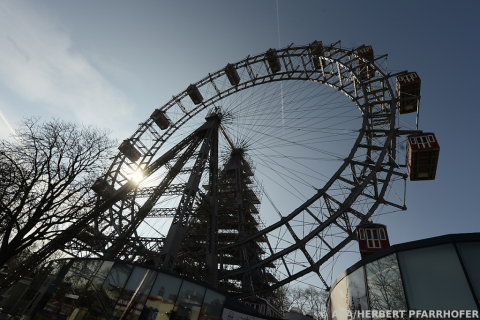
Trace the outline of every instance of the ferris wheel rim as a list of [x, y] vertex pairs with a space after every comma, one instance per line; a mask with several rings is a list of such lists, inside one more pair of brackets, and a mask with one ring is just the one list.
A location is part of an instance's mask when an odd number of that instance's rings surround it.
[[[344, 161], [342, 165], [326, 185], [331, 185], [338, 177], [340, 172], [349, 162], [353, 158], [353, 154], [358, 148], [359, 142], [364, 137], [366, 124], [365, 120], [368, 116], [368, 113], [364, 112], [370, 103], [369, 101], [361, 105], [347, 92], [342, 87], [326, 82], [312, 80], [308, 76], [283, 78], [289, 72], [277, 72], [258, 77], [242, 82], [238, 85], [228, 89], [219, 93], [220, 99], [213, 100], [213, 97], [196, 106], [195, 109], [185, 114], [170, 127], [165, 132], [159, 139], [162, 142], [160, 146], [184, 124], [191, 118], [211, 106], [216, 102], [236, 93], [252, 87], [268, 83], [274, 82], [294, 80], [303, 81], [314, 81], [328, 86], [343, 93], [355, 103], [362, 113], [364, 113], [362, 127], [359, 131], [359, 135], [349, 155]], [[396, 99], [388, 79], [382, 70], [372, 63], [374, 70], [380, 74], [379, 79], [385, 79], [385, 83], [391, 96], [391, 109], [392, 117], [395, 118], [396, 108], [394, 107]], [[194, 83], [192, 83], [200, 88], [210, 83], [214, 80], [225, 75], [225, 70], [221, 69], [213, 73]], [[178, 101], [184, 98], [188, 98], [187, 89], [185, 89], [157, 110], [168, 111]], [[352, 70], [347, 66], [330, 57], [323, 57], [327, 60], [337, 63], [345, 69], [355, 75], [358, 82], [364, 92], [364, 97], [367, 96], [365, 88], [364, 81]], [[233, 64], [235, 66], [249, 65], [258, 58], [264, 58], [264, 52], [255, 56], [250, 56]], [[285, 52], [288, 50], [308, 50], [310, 45], [289, 47], [277, 50], [277, 52]], [[389, 133], [389, 139], [385, 141], [382, 151], [387, 148], [391, 138], [395, 133], [394, 121], [392, 120]], [[146, 131], [145, 129], [154, 125], [153, 120], [149, 119], [141, 124], [137, 131]], [[124, 161], [126, 157], [119, 151], [109, 171], [118, 171], [113, 169], [113, 165], [117, 160]], [[344, 53], [352, 53], [357, 49], [363, 46], [351, 50], [339, 48], [334, 48]], [[148, 166], [151, 162], [143, 162], [143, 158], [138, 166]], [[362, 59], [367, 63], [371, 62], [357, 55], [357, 59]], [[304, 71], [296, 71], [293, 73], [306, 74]], [[278, 74], [282, 78], [273, 78]], [[258, 79], [263, 81], [257, 84]], [[147, 151], [150, 153], [154, 147]], [[129, 139], [135, 139], [134, 135]], [[376, 162], [381, 162], [382, 158]], [[262, 59], [260, 61], [266, 60]]]
[[[354, 76], [353, 82], [357, 81], [363, 93], [363, 100], [367, 99], [363, 104], [359, 103], [360, 99], [354, 97], [345, 90], [345, 86], [339, 86], [327, 81], [316, 81], [308, 76], [307, 70], [299, 71], [270, 73], [261, 77], [255, 77], [241, 83], [236, 86], [224, 91], [218, 92], [218, 99], [214, 101], [215, 95], [203, 102], [194, 109], [187, 112], [173, 124], [164, 134], [159, 137], [160, 145], [155, 145], [150, 148], [147, 153], [155, 148], [159, 149], [172, 135], [190, 119], [216, 102], [245, 89], [267, 83], [293, 80], [318, 82], [329, 86], [347, 95], [357, 106], [363, 114], [362, 126], [356, 141], [349, 154], [340, 167], [319, 192], [314, 197], [319, 198], [326, 193], [329, 187], [338, 180], [341, 174], [351, 162], [365, 135], [368, 116], [368, 108], [371, 104], [367, 90], [363, 80], [357, 73], [338, 59], [322, 56], [321, 58], [337, 65], [338, 71], [341, 67]], [[362, 184], [363, 188], [377, 172], [379, 168], [384, 166], [383, 162], [390, 144], [395, 135], [395, 121], [391, 121], [388, 136], [383, 144], [381, 153], [368, 177]], [[283, 226], [303, 210], [297, 209], [284, 218], [239, 243], [233, 244], [219, 250], [228, 248], [262, 236], [275, 229]], [[390, 112], [393, 120], [396, 116], [396, 97], [389, 82], [386, 74], [371, 61], [365, 60], [365, 63], [369, 63], [379, 76], [376, 80], [384, 79], [390, 98]], [[111, 183], [115, 184], [120, 168], [125, 160], [125, 156], [120, 153], [115, 157], [109, 172], [115, 172]], [[225, 75], [224, 68], [194, 83], [199, 88], [212, 83], [216, 79]], [[234, 64], [237, 67], [254, 63], [265, 63], [264, 53], [255, 56], [246, 58]], [[189, 97], [185, 89], [158, 110], [167, 111], [178, 101]], [[311, 46], [299, 46], [281, 49], [276, 52], [283, 57], [295, 57], [303, 55], [290, 55], [288, 50], [309, 50]], [[131, 140], [139, 139], [142, 135], [136, 136], [137, 132], [146, 132], [153, 124], [153, 120], [149, 119], [132, 135]], [[361, 192], [362, 187], [351, 193], [352, 198], [347, 206], [342, 210], [347, 210]], [[317, 234], [319, 230], [315, 229], [302, 239], [303, 244], [307, 242]], [[151, 162], [153, 157], [144, 162], [145, 156], [139, 161], [138, 168], [147, 167]], [[348, 53], [355, 56], [355, 49], [348, 50], [331, 46], [331, 48], [343, 53]], [[390, 165], [387, 182], [383, 184], [382, 190], [386, 189], [394, 167]], [[375, 203], [378, 207], [382, 203], [384, 191], [381, 196]], [[302, 245], [297, 243], [289, 252], [296, 250]], [[339, 70], [339, 79], [342, 84], [342, 74]], [[280, 256], [286, 253], [282, 251], [275, 255]], [[236, 269], [235, 273], [242, 273], [241, 269]], [[301, 74], [296, 79], [293, 74]], [[357, 55], [356, 59], [364, 59]], [[366, 218], [374, 214], [374, 210]], [[117, 165], [117, 171], [113, 168]], [[277, 260], [272, 258], [268, 261]], [[269, 263], [265, 262], [260, 265]]]

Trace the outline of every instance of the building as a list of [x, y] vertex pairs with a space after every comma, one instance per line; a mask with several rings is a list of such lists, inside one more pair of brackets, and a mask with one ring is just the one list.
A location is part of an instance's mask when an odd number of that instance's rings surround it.
[[236, 320], [240, 318], [273, 319], [275, 318], [262, 315], [257, 311], [227, 296], [222, 292], [194, 280], [144, 265], [116, 260], [90, 259], [63, 259], [50, 262], [47, 266], [37, 271], [37, 275], [30, 282], [30, 286], [25, 291], [23, 282], [17, 283], [12, 290], [22, 292], [4, 298], [0, 303], [2, 316], [13, 315], [26, 319], [84, 320], [97, 319], [160, 320], [174, 319], [179, 320]]
[[[395, 245], [367, 256], [344, 272], [335, 282], [331, 290], [328, 305], [330, 319], [375, 319], [388, 318], [377, 311], [406, 311], [396, 315], [392, 314], [389, 318], [408, 318], [408, 311], [447, 311], [452, 313], [446, 318], [465, 318], [467, 314], [461, 315], [460, 311], [470, 311], [471, 318], [480, 308], [480, 274], [477, 269], [480, 264], [480, 232], [469, 234], [453, 234]], [[442, 313], [442, 318], [449, 313]], [[349, 318], [349, 312], [353, 315]]]

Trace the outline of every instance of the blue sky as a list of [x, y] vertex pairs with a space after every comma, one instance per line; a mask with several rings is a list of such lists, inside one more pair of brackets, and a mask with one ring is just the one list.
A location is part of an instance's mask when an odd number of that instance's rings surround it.
[[[480, 8], [479, 1], [287, 1], [278, 0], [278, 22], [276, 1], [110, 1], [0, 1], [0, 139], [10, 135], [6, 120], [12, 127], [24, 117], [39, 116], [47, 119], [54, 117], [112, 129], [112, 135], [120, 141], [131, 135], [139, 123], [147, 119], [153, 109], [161, 106], [192, 83], [234, 61], [278, 47], [294, 43], [299, 45], [321, 40], [326, 44], [342, 40], [342, 46], [372, 45], [376, 55], [388, 54], [388, 71], [416, 71], [422, 79], [420, 130], [435, 132], [441, 147], [436, 181], [407, 182], [407, 211], [383, 217], [378, 221], [387, 224], [392, 244], [452, 233], [479, 232], [480, 218], [475, 199], [480, 196], [478, 160], [478, 120], [480, 116], [477, 94], [479, 68], [477, 56], [480, 48], [478, 15]], [[344, 269], [335, 271], [338, 276]]]

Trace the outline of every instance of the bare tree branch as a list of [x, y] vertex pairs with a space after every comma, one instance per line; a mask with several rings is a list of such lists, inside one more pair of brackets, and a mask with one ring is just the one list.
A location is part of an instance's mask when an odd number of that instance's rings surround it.
[[273, 303], [283, 312], [287, 312], [292, 308], [297, 308], [301, 310], [303, 314], [310, 315], [317, 320], [323, 320], [326, 313], [326, 305], [328, 297], [328, 293], [325, 291], [311, 286], [309, 287], [297, 287], [289, 288], [285, 286], [276, 290], [274, 294], [274, 299]]
[[17, 141], [13, 142], [0, 139], [0, 212], [0, 267], [35, 244], [55, 237], [59, 232], [78, 219], [94, 206], [95, 198], [90, 188], [96, 178], [103, 174], [116, 143], [108, 137], [108, 132], [92, 127], [85, 127], [56, 119], [42, 124], [38, 118], [30, 118], [21, 122], [16, 132]]

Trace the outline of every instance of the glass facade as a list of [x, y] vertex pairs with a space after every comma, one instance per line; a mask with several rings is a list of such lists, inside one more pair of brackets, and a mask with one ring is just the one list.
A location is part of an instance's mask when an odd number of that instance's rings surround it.
[[348, 309], [353, 313], [357, 311], [364, 310], [368, 309], [368, 303], [367, 290], [365, 282], [365, 275], [364, 268], [359, 268], [350, 274], [347, 278], [347, 299]]
[[183, 320], [195, 320], [199, 318], [200, 312], [204, 313], [202, 306], [202, 302], [206, 292], [206, 288], [196, 284], [184, 280], [178, 296], [174, 311], [175, 315], [172, 319]]
[[47, 303], [47, 304], [43, 310], [61, 315], [66, 315], [70, 314], [88, 283], [89, 278], [91, 274], [95, 269], [95, 266], [99, 264], [100, 260], [93, 263], [86, 261], [75, 261], [68, 271], [52, 297]]
[[333, 310], [344, 310], [345, 312], [338, 312], [333, 318], [337, 320], [349, 320], [351, 318], [346, 312], [355, 313], [355, 312], [368, 309], [368, 301], [365, 280], [364, 268], [359, 268], [338, 282], [331, 294], [331, 306]]
[[221, 319], [223, 308], [225, 301], [224, 296], [217, 292], [207, 289], [203, 304], [205, 307], [205, 311], [204, 309], [205, 314], [203, 318], [205, 320], [217, 320]]
[[168, 320], [174, 311], [175, 303], [177, 300], [178, 294], [182, 283], [182, 279], [176, 278], [165, 274], [159, 273], [148, 298], [139, 320]]
[[453, 244], [442, 245], [400, 252], [398, 253], [399, 261], [402, 272], [406, 295], [410, 309], [419, 310], [476, 310], [476, 306], [464, 272]]
[[107, 319], [114, 310], [117, 302], [118, 301], [133, 268], [134, 266], [116, 262], [113, 266], [97, 294], [92, 306], [84, 319]]
[[118, 301], [115, 309], [116, 315], [110, 318], [119, 319], [125, 313], [124, 319], [133, 320], [137, 320], [140, 316], [145, 304], [148, 294], [152, 288], [157, 272], [142, 268], [135, 268], [132, 276], [127, 284], [121, 297]]
[[395, 253], [387, 256], [370, 263], [365, 266], [368, 291], [368, 296], [370, 300], [370, 309], [375, 310], [408, 310], [402, 282], [399, 265]]
[[[361, 261], [342, 276], [338, 278], [330, 293], [330, 305], [333, 319], [339, 320], [345, 318], [345, 312], [350, 311], [367, 309], [371, 311], [398, 310], [405, 310], [403, 318], [408, 318], [408, 310], [439, 310], [452, 311], [465, 310], [478, 311], [480, 304], [480, 274], [478, 270], [480, 263], [480, 240], [478, 235], [468, 235], [476, 240], [466, 241], [454, 241], [450, 238], [462, 239], [462, 235], [439, 237], [439, 241], [419, 242], [390, 247], [383, 255], [379, 251], [377, 260], [373, 255]], [[380, 312], [370, 313], [371, 319], [384, 319], [389, 318]], [[402, 318], [402, 314], [398, 313], [394, 318]], [[362, 294], [365, 287], [368, 294]], [[369, 315], [362, 318], [368, 319]], [[365, 286], [362, 286], [362, 279]]]
[[[36, 271], [36, 275], [29, 279], [25, 278], [7, 291], [0, 301], [2, 312], [14, 315], [18, 318], [42, 320], [50, 319], [63, 320], [226, 320], [233, 311], [225, 312], [229, 307], [228, 298], [220, 292], [176, 275], [167, 274], [157, 269], [125, 262], [90, 259], [56, 260]], [[449, 236], [440, 241], [430, 241], [394, 246], [363, 259], [337, 280], [330, 293], [331, 311], [337, 311], [338, 315], [331, 313], [336, 320], [352, 319], [342, 311], [385, 310], [478, 310], [480, 303], [480, 274], [477, 269], [480, 264], [480, 233], [474, 240], [451, 241]], [[363, 320], [388, 318], [379, 313], [361, 317]]]
[[[165, 320], [173, 319], [182, 320], [217, 320], [221, 318], [226, 296], [202, 285], [185, 280], [177, 276], [167, 274], [155, 269], [117, 261], [107, 261], [89, 259], [65, 260], [52, 263], [33, 279], [23, 280], [16, 286], [12, 287], [11, 296], [17, 302], [21, 300], [19, 296], [27, 296], [25, 301], [15, 314], [40, 320], [54, 319], [59, 320]], [[37, 278], [42, 278], [35, 287], [29, 286]]]
[[480, 273], [478, 271], [480, 264], [480, 242], [465, 242], [457, 244], [461, 257], [472, 286], [476, 294], [477, 299], [477, 303], [480, 303]]

